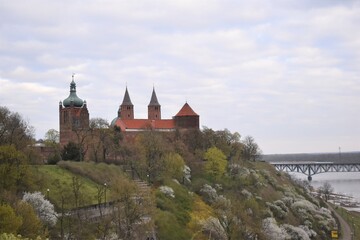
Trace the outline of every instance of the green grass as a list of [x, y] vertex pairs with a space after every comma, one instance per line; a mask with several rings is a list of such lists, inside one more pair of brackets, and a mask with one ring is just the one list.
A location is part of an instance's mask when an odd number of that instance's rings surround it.
[[76, 177], [81, 185], [80, 190], [81, 194], [81, 198], [80, 205], [83, 206], [97, 203], [97, 190], [100, 185], [91, 180], [90, 179], [77, 174], [75, 174], [65, 169], [55, 165], [43, 165], [39, 166], [33, 166], [33, 172], [42, 184], [38, 184], [38, 190], [42, 192], [45, 196], [49, 198], [51, 202], [55, 204], [57, 207], [61, 207], [61, 199], [64, 199], [65, 208], [74, 208], [74, 203], [73, 180]]
[[100, 163], [88, 162], [81, 162], [65, 161], [61, 161], [57, 164], [61, 167], [73, 173], [86, 177], [99, 184], [103, 185], [104, 183], [111, 184], [111, 182], [122, 177], [124, 177], [124, 173], [121, 167], [111, 164]]
[[345, 209], [341, 207], [335, 207], [336, 212], [337, 212], [342, 216], [344, 220], [348, 222], [349, 226], [350, 225], [353, 232], [354, 232], [355, 229], [355, 238], [353, 239], [360, 239], [360, 213], [356, 212], [352, 212]]

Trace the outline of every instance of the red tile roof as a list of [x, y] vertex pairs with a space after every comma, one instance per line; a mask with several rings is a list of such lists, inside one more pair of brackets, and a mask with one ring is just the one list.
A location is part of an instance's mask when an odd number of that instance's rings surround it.
[[166, 130], [170, 130], [175, 129], [175, 121], [171, 119], [158, 120], [138, 119], [131, 119], [123, 120], [119, 118], [119, 119], [116, 120], [115, 125], [120, 127], [122, 131], [132, 130], [143, 129], [149, 129], [147, 128], [162, 130], [160, 129]]
[[189, 105], [188, 103], [185, 103], [183, 107], [181, 109], [176, 115], [177, 116], [198, 116]]

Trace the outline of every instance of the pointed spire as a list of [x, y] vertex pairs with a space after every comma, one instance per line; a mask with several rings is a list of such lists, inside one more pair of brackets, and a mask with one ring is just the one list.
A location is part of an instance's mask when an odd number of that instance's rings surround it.
[[149, 106], [160, 106], [160, 105], [157, 98], [154, 86], [153, 89], [150, 104], [149, 102]]
[[133, 105], [130, 98], [127, 87], [126, 85], [126, 89], [122, 104], [123, 105], [129, 105], [133, 106]]
[[75, 73], [73, 73], [72, 76], [72, 80], [70, 84], [70, 92], [75, 92], [76, 94], [76, 84], [74, 80]]

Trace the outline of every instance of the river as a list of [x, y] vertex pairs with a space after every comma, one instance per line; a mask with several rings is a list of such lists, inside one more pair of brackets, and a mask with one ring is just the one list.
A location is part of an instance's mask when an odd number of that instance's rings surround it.
[[[360, 203], [360, 172], [334, 172], [332, 173], [325, 173], [313, 175], [312, 178], [311, 185], [316, 188], [322, 186], [325, 182], [329, 182], [334, 189], [334, 193], [344, 194], [355, 198]], [[297, 173], [289, 173], [292, 175], [303, 180], [307, 180], [307, 176], [303, 174]]]

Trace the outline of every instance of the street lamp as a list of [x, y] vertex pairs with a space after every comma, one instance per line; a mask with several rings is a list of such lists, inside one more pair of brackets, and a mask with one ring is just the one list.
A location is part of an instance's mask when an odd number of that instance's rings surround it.
[[105, 205], [106, 203], [106, 193], [107, 187], [107, 183], [104, 183], [105, 193]]
[[50, 189], [48, 187], [47, 192], [47, 198], [49, 201], [49, 195]]

